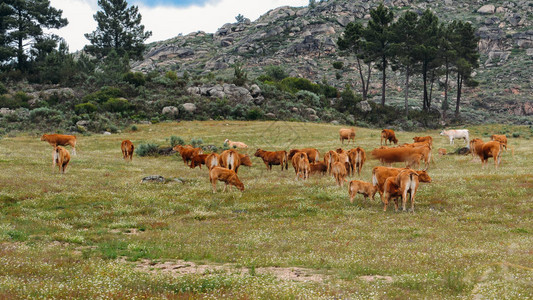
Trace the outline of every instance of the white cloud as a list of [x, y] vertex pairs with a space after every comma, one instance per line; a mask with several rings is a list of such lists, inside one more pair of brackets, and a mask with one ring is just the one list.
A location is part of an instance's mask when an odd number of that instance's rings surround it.
[[[186, 34], [197, 31], [214, 32], [225, 23], [232, 23], [236, 21], [234, 17], [240, 14], [253, 21], [269, 10], [281, 6], [304, 6], [308, 4], [309, 0], [264, 0], [258, 1], [226, 0], [212, 1], [202, 6], [181, 7], [165, 6], [158, 6], [152, 7], [142, 4], [142, 1], [132, 3], [138, 6], [145, 29], [154, 32], [148, 42], [163, 40], [174, 37], [181, 33]], [[98, 11], [97, 0], [51, 0], [51, 6], [63, 10], [63, 16], [68, 19], [69, 25], [59, 30], [52, 31], [65, 39], [69, 45], [71, 51], [81, 50], [89, 41], [83, 35], [95, 30], [97, 25], [92, 16]]]

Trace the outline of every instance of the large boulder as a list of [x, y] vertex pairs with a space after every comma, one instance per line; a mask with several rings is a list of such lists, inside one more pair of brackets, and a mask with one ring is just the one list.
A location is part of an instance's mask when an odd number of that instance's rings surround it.
[[177, 107], [173, 106], [165, 106], [162, 110], [162, 114], [166, 115], [177, 116], [179, 113], [179, 111]]
[[481, 14], [493, 14], [495, 11], [495, 6], [491, 4], [487, 4], [478, 9], [477, 12]]
[[259, 96], [260, 94], [261, 96], [261, 91], [260, 87], [256, 84], [253, 84], [250, 88], [250, 93], [254, 98]]
[[191, 113], [195, 112], [196, 110], [197, 109], [195, 104], [193, 103], [185, 103], [182, 105], [184, 110]]
[[368, 101], [362, 101], [356, 104], [356, 108], [364, 112], [367, 112], [372, 111], [372, 107], [370, 105]]

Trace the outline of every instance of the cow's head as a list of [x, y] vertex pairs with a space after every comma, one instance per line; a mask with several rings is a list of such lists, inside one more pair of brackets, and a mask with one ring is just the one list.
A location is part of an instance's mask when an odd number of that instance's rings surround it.
[[444, 130], [443, 129], [440, 133], [440, 135], [446, 135], [446, 131]]
[[46, 134], [44, 134], [42, 135], [40, 140], [43, 141], [47, 140], [46, 139]]
[[263, 153], [263, 150], [261, 149], [257, 149], [254, 155], [255, 157], [259, 157], [262, 151]]
[[421, 171], [417, 171], [416, 173], [418, 174], [419, 180], [421, 182], [431, 183], [431, 178], [425, 169]]

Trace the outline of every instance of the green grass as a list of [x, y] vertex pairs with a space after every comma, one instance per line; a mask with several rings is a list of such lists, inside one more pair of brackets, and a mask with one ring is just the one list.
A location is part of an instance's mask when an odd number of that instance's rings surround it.
[[[137, 131], [108, 136], [78, 136], [78, 155], [73, 157], [65, 176], [51, 170], [51, 147], [36, 136], [22, 135], [0, 139], [0, 245], [0, 298], [142, 298], [304, 298], [470, 298], [474, 297], [511, 299], [532, 297], [533, 202], [532, 141], [524, 137], [512, 138], [510, 132], [531, 133], [528, 127], [497, 125], [470, 127], [472, 137], [488, 139], [486, 134], [506, 132], [515, 154], [504, 152], [500, 169], [495, 170], [492, 162], [484, 169], [469, 156], [437, 156], [434, 149], [435, 162], [428, 171], [434, 182], [420, 185], [414, 213], [383, 212], [380, 199], [364, 201], [361, 195], [350, 205], [347, 189], [337, 187], [332, 177], [313, 176], [306, 182], [296, 181], [292, 169], [281, 172], [277, 166], [270, 173], [258, 158], [253, 157], [256, 148], [275, 150], [308, 146], [317, 148], [322, 152], [339, 147], [337, 125], [278, 122], [190, 122], [137, 125]], [[247, 143], [254, 166], [240, 168], [239, 175], [246, 190], [223, 193], [212, 193], [206, 169], [189, 169], [178, 156], [134, 157], [130, 164], [121, 159], [120, 142], [128, 138], [136, 145], [143, 143], [168, 144], [167, 138], [174, 135], [185, 139], [202, 138], [205, 144], [221, 145], [226, 138]], [[134, 267], [143, 259], [159, 262], [181, 259], [206, 264], [230, 264], [236, 268], [249, 267], [248, 272], [214, 272], [175, 277], [158, 272], [142, 272]], [[322, 282], [292, 281], [257, 272], [263, 267], [308, 268], [324, 277]], [[400, 143], [409, 142], [413, 136], [431, 134], [434, 138], [434, 148], [444, 148], [451, 152], [463, 142], [452, 146], [435, 131], [397, 133]], [[379, 130], [357, 128], [356, 144], [368, 151], [379, 146]], [[139, 183], [148, 174], [183, 179], [183, 183]], [[372, 167], [378, 165], [377, 161], [368, 160], [359, 179], [370, 181]], [[367, 276], [391, 276], [392, 281], [362, 279]]]

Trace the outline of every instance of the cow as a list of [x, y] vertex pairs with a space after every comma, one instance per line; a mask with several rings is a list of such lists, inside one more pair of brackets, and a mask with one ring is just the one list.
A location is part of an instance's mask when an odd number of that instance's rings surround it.
[[344, 140], [348, 140], [348, 145], [351, 139], [355, 144], [355, 129], [353, 128], [345, 129], [347, 128], [343, 128], [339, 130], [340, 140], [343, 145]]
[[126, 160], [129, 158], [130, 161], [132, 161], [132, 157], [134, 152], [134, 147], [133, 143], [129, 140], [123, 140], [121, 144], [121, 148], [124, 160]]
[[365, 200], [367, 200], [369, 196], [370, 197], [374, 200], [375, 193], [377, 192], [377, 187], [368, 182], [361, 181], [357, 180], [352, 180], [349, 184], [349, 189], [350, 203], [354, 204], [353, 203], [354, 198], [357, 194], [361, 194], [363, 195]]
[[357, 147], [348, 151], [348, 155], [352, 171], [350, 172], [354, 175], [356, 170], [358, 172], [357, 173], [360, 177], [360, 173], [364, 164], [366, 160], [366, 155], [365, 151], [361, 147]]
[[385, 145], [387, 145], [387, 142], [388, 140], [391, 145], [394, 141], [394, 145], [398, 143], [398, 139], [396, 138], [395, 133], [392, 129], [383, 129], [381, 132], [381, 138], [380, 145], [383, 145], [383, 140], [385, 140]]
[[197, 166], [199, 166], [200, 170], [201, 168], [202, 163], [204, 166], [206, 163], [206, 161], [207, 157], [211, 154], [195, 154], [191, 159], [190, 168], [194, 168]]
[[[417, 142], [419, 143], [406, 144], [401, 147], [409, 147], [414, 148], [416, 154], [413, 154], [409, 156], [408, 162], [408, 166], [412, 165], [413, 163], [419, 165], [419, 164], [420, 159], [424, 159], [425, 165], [426, 170], [429, 166], [431, 161], [432, 152], [431, 154], [431, 145], [427, 142]], [[418, 154], [420, 154], [420, 158], [418, 158]]]
[[327, 166], [326, 163], [322, 161], [317, 161], [319, 162], [310, 163], [310, 174], [319, 173], [323, 174], [322, 175], [326, 174], [327, 170]]
[[304, 152], [298, 152], [294, 154], [293, 155], [291, 159], [291, 163], [295, 172], [295, 173], [298, 178], [298, 174], [299, 162], [302, 156], [302, 153], [306, 155], [307, 158], [307, 154]]
[[233, 170], [237, 173], [240, 166], [240, 165], [251, 166], [252, 166], [252, 163], [250, 157], [246, 154], [241, 154], [235, 150], [231, 149], [222, 152], [220, 156], [220, 166], [228, 169]]
[[220, 166], [220, 155], [216, 153], [212, 153], [208, 155], [205, 160], [205, 164], [209, 170], [217, 166]]
[[[378, 166], [373, 168], [372, 173], [372, 181], [373, 185], [377, 187], [380, 194], [381, 199], [383, 202], [384, 184], [388, 177], [394, 177], [398, 175], [401, 171], [406, 168], [393, 168]], [[421, 171], [416, 171], [419, 176], [419, 181], [422, 182], [431, 183], [431, 178], [425, 170]]]
[[339, 156], [337, 152], [335, 151], [329, 150], [324, 156], [324, 162], [326, 163], [327, 169], [328, 174], [331, 174], [331, 170], [332, 166], [333, 163], [339, 161]]
[[506, 135], [492, 135], [491, 137], [491, 141], [497, 141], [501, 143], [502, 143], [504, 149], [507, 150], [507, 143], [508, 141]]
[[257, 149], [257, 150], [254, 155], [256, 157], [261, 157], [265, 164], [267, 168], [267, 170], [272, 170], [272, 165], [281, 165], [281, 170], [283, 171], [284, 167], [287, 171], [288, 167], [288, 163], [287, 152], [283, 150], [281, 151], [265, 151], [261, 149]]
[[411, 169], [405, 169], [400, 171], [396, 177], [392, 176], [387, 178], [384, 185], [384, 195], [382, 199], [384, 206], [384, 211], [386, 211], [388, 202], [392, 199], [396, 200], [395, 201], [395, 206], [396, 212], [398, 209], [398, 199], [401, 195], [402, 201], [402, 207], [403, 211], [406, 211], [407, 193], [411, 194], [410, 195], [411, 203], [411, 211], [414, 212], [414, 206], [415, 196], [420, 182], [419, 178], [419, 174], [415, 171]]
[[348, 153], [349, 152], [342, 149], [343, 148], [339, 148], [335, 151], [338, 153], [338, 161], [343, 162], [345, 165], [346, 170], [348, 175], [351, 175], [352, 168], [349, 157]]
[[482, 152], [482, 148], [484, 143], [482, 140], [482, 139], [477, 138], [473, 138], [469, 143], [470, 152], [473, 158], [473, 162], [477, 157], [481, 157]]
[[438, 154], [441, 155], [446, 155], [447, 153], [446, 149], [442, 148], [439, 148], [438, 150]]
[[318, 150], [314, 148], [305, 148], [301, 149], [291, 149], [288, 154], [288, 160], [292, 160], [293, 155], [299, 152], [305, 152], [307, 155], [310, 163], [317, 162], [319, 161], [319, 158], [320, 154]]
[[331, 173], [335, 179], [337, 184], [338, 185], [342, 187], [345, 181], [348, 182], [345, 178], [347, 174], [346, 168], [344, 163], [337, 161], [332, 164], [331, 169]]
[[249, 147], [245, 144], [241, 142], [235, 142], [228, 139], [227, 139], [223, 142], [226, 144], [227, 144], [230, 149], [241, 148], [247, 148]]
[[203, 153], [202, 149], [198, 147], [199, 148], [193, 148], [193, 147], [189, 145], [181, 146], [183, 145], [178, 145], [173, 147], [173, 150], [179, 152], [185, 165], [189, 165], [189, 161], [191, 161], [193, 156]]
[[495, 141], [490, 141], [488, 142], [483, 144], [479, 157], [481, 158], [483, 168], [488, 162], [488, 158], [492, 157], [494, 158], [494, 162], [495, 168], [497, 168], [501, 161], [501, 157], [503, 149], [503, 145], [501, 142]]
[[244, 191], [244, 185], [239, 179], [235, 171], [228, 169], [220, 167], [213, 167], [209, 172], [209, 176], [212, 186], [214, 194], [216, 191], [216, 184], [217, 180], [225, 182], [225, 184], [223, 192], [225, 192], [228, 185], [230, 185], [229, 190], [231, 190], [231, 185], [236, 186], [239, 190]]
[[308, 179], [310, 171], [310, 166], [309, 161], [307, 157], [307, 153], [301, 152], [292, 157], [294, 161], [296, 157], [297, 159], [297, 169], [296, 180], [300, 177], [304, 180]]
[[68, 151], [68, 150], [61, 146], [57, 146], [54, 148], [53, 157], [53, 163], [54, 167], [57, 164], [59, 168], [59, 172], [63, 174], [67, 171], [66, 170], [68, 164], [70, 160], [70, 155]]
[[426, 166], [429, 162], [431, 157], [431, 152], [428, 145], [422, 147], [399, 147], [383, 149], [374, 149], [371, 153], [373, 157], [379, 160], [384, 164], [390, 165], [395, 162], [406, 162], [408, 166], [415, 164], [419, 164], [420, 159], [424, 158], [426, 162]]
[[464, 139], [465, 143], [465, 144], [469, 144], [469, 133], [468, 129], [461, 129], [455, 130], [451, 129], [453, 130], [442, 130], [440, 134], [440, 135], [449, 137], [450, 144], [454, 144], [454, 139]]
[[76, 149], [75, 151], [76, 141], [76, 136], [72, 135], [52, 134], [43, 134], [41, 137], [41, 141], [46, 141], [55, 149], [56, 146], [64, 146], [69, 145], [72, 147], [72, 151], [73, 155], [76, 155]]
[[433, 144], [433, 138], [430, 136], [424, 136], [422, 137], [413, 137], [413, 141], [416, 143], [420, 143], [424, 142], [429, 144], [432, 148]]

